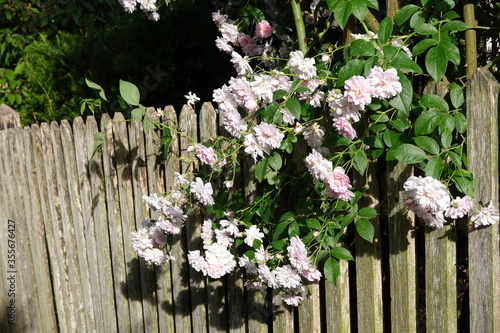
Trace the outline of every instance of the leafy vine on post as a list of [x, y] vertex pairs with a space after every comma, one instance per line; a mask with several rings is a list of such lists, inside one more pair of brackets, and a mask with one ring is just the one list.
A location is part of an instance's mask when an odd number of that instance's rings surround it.
[[[462, 33], [469, 28], [454, 10], [455, 1], [421, 1], [421, 6], [410, 4], [401, 8], [394, 16], [375, 23], [369, 8], [379, 10], [376, 0], [353, 1], [339, 0], [315, 1], [293, 1], [281, 4], [274, 1], [253, 1], [237, 8], [227, 8], [227, 13], [238, 13], [234, 20], [224, 13], [213, 13], [212, 17], [221, 34], [214, 43], [220, 50], [231, 55], [236, 75], [212, 94], [228, 135], [194, 142], [190, 150], [193, 159], [201, 162], [200, 172], [193, 176], [176, 174], [178, 187], [169, 193], [142, 197], [150, 208], [163, 214], [157, 219], [144, 219], [141, 229], [133, 233], [133, 245], [138, 255], [150, 263], [161, 265], [171, 260], [170, 247], [171, 235], [181, 232], [189, 206], [201, 204], [213, 219], [204, 220], [201, 235], [204, 247], [189, 252], [188, 261], [193, 268], [211, 279], [217, 279], [240, 267], [245, 268], [248, 288], [282, 290], [284, 303], [298, 306], [306, 283], [317, 283], [323, 276], [334, 284], [339, 272], [338, 260], [353, 260], [350, 250], [338, 246], [346, 227], [355, 221], [355, 229], [360, 237], [373, 242], [374, 230], [370, 220], [378, 215], [376, 209], [357, 205], [364, 190], [352, 188], [350, 178], [354, 171], [364, 175], [369, 163], [382, 159], [388, 166], [398, 162], [414, 166], [417, 174], [404, 183], [408, 206], [428, 227], [441, 228], [449, 221], [471, 214], [471, 229], [498, 222], [498, 213], [492, 206], [482, 207], [474, 200], [474, 180], [468, 170], [464, 146], [467, 122], [462, 109], [464, 98], [459, 67], [463, 62], [459, 49]], [[254, 179], [260, 184], [256, 199], [246, 205], [241, 189], [233, 189], [234, 178], [240, 168], [238, 155], [252, 156], [255, 166]], [[166, 126], [150, 120], [139, 103], [138, 90], [129, 83], [121, 83], [123, 101], [135, 106], [131, 114], [147, 128]], [[450, 74], [449, 96], [447, 100], [436, 95], [419, 96], [416, 85], [425, 78], [440, 82], [446, 72]], [[362, 33], [352, 34], [354, 41], [346, 46], [338, 38], [352, 16], [361, 23]], [[301, 142], [307, 143], [308, 151], [305, 159], [297, 160], [293, 154]], [[156, 7], [145, 7], [143, 1], [138, 1], [143, 11], [152, 19], [159, 19]], [[136, 2], [120, 0], [128, 12], [135, 10]], [[163, 141], [168, 146], [168, 133], [174, 131], [182, 135], [175, 127], [168, 127]], [[190, 103], [195, 103], [196, 95], [186, 95]], [[238, 257], [235, 248], [244, 248], [244, 254]], [[369, 30], [376, 26], [377, 34]]]

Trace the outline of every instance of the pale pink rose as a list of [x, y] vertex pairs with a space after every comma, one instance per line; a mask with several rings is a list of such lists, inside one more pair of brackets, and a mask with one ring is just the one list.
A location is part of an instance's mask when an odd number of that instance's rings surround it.
[[309, 172], [312, 176], [315, 184], [320, 181], [324, 181], [328, 175], [332, 172], [333, 166], [331, 161], [329, 161], [316, 150], [314, 148], [311, 153], [306, 157], [305, 162]]
[[200, 161], [202, 163], [210, 166], [210, 168], [213, 168], [217, 160], [217, 156], [212, 147], [208, 148], [203, 145], [199, 144], [198, 143], [195, 147], [195, 153], [197, 157]]
[[218, 11], [212, 13], [212, 19], [213, 21], [219, 29], [222, 25], [222, 24], [226, 22], [227, 18], [225, 15], [220, 14], [220, 11]]
[[298, 295], [293, 295], [288, 293], [284, 293], [286, 294], [283, 294], [282, 299], [286, 304], [293, 306], [298, 307], [300, 302], [300, 301], [304, 298]]
[[262, 240], [263, 236], [264, 238], [264, 233], [262, 233], [258, 227], [254, 225], [253, 225], [248, 229], [246, 231], [246, 237], [244, 241], [248, 246], [253, 247], [254, 241], [255, 240], [263, 241]]
[[258, 54], [255, 54], [256, 50], [256, 45], [257, 47], [255, 40], [249, 36], [245, 34], [241, 34], [238, 40], [240, 46], [245, 54], [245, 55], [250, 56], [254, 56]]
[[279, 148], [284, 137], [284, 134], [279, 131], [276, 127], [271, 124], [265, 123], [263, 122], [258, 125], [254, 127], [255, 138], [258, 144], [264, 149], [272, 149]]
[[253, 71], [249, 63], [249, 61], [248, 56], [243, 57], [236, 52], [234, 50], [231, 54], [232, 57], [231, 62], [239, 75], [244, 75], [253, 73]]
[[472, 200], [469, 196], [465, 196], [462, 198], [458, 197], [453, 200], [452, 201], [450, 207], [446, 210], [445, 215], [447, 217], [454, 219], [462, 218], [463, 217], [468, 213], [471, 208]]
[[276, 278], [276, 280], [280, 287], [285, 288], [295, 288], [301, 285], [301, 279], [297, 271], [289, 265], [285, 265], [276, 268], [273, 272]]
[[217, 37], [215, 42], [216, 46], [219, 50], [227, 53], [230, 54], [234, 51], [234, 49], [230, 44], [229, 46], [228, 40], [225, 39], [221, 37]]
[[157, 265], [157, 266], [165, 264], [171, 260], [170, 256], [165, 253], [164, 251], [157, 248], [154, 248], [150, 249], [146, 249], [143, 254], [143, 258], [149, 263], [151, 263]]
[[239, 34], [237, 26], [231, 23], [226, 22], [222, 23], [222, 24], [220, 28], [222, 36], [225, 40], [231, 43], [236, 44], [238, 41]]
[[263, 39], [266, 38], [270, 37], [272, 34], [273, 29], [267, 20], [263, 20], [256, 25], [256, 31], [255, 33], [256, 37]]
[[305, 58], [301, 50], [297, 51], [292, 51], [290, 54], [290, 59], [288, 63], [292, 71], [302, 79], [307, 80], [316, 77], [316, 68], [314, 65], [316, 61], [312, 58]]
[[372, 92], [370, 84], [367, 79], [362, 76], [354, 76], [349, 79], [345, 81], [344, 86], [345, 90], [344, 93], [344, 97], [346, 97], [349, 102], [353, 103], [363, 109], [366, 105], [371, 103], [371, 92]]
[[491, 200], [489, 204], [489, 205], [480, 209], [476, 207], [476, 213], [472, 216], [471, 220], [476, 228], [480, 226], [488, 226], [497, 223], [499, 220], [499, 212], [493, 205]]
[[352, 140], [353, 139], [357, 137], [357, 134], [355, 130], [346, 118], [336, 118], [334, 119], [333, 120], [333, 127], [336, 129], [339, 134]]
[[195, 181], [191, 182], [191, 192], [195, 197], [198, 201], [199, 201], [205, 206], [210, 206], [214, 204], [214, 201], [212, 197], [213, 191], [212, 186], [210, 182], [207, 182], [205, 185], [201, 179], [202, 178], [196, 177]]
[[330, 100], [329, 105], [331, 108], [330, 115], [335, 118], [344, 118], [348, 120], [351, 119], [355, 122], [358, 122], [360, 118], [360, 112], [362, 109], [357, 105], [348, 101], [347, 99], [342, 97], [338, 98], [332, 96], [328, 96]]
[[381, 99], [387, 99], [393, 97], [397, 95], [402, 91], [402, 87], [397, 74], [397, 70], [395, 68], [391, 68], [385, 71], [379, 66], [375, 66], [375, 67], [371, 69], [370, 74], [367, 79], [372, 88], [371, 93], [373, 97]]
[[350, 181], [343, 168], [341, 167], [336, 167], [333, 172], [329, 174], [325, 180], [327, 194], [337, 199], [342, 199], [340, 200], [348, 201], [354, 196], [353, 192], [349, 191], [349, 188], [351, 188]]
[[307, 253], [306, 247], [302, 241], [297, 235], [291, 238], [290, 244], [287, 248], [287, 255], [290, 261], [291, 265], [299, 271], [306, 270], [309, 266], [309, 259]]

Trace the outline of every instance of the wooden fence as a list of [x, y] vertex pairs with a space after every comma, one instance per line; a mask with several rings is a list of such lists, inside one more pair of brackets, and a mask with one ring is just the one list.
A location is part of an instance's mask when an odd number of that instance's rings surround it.
[[[500, 280], [499, 225], [470, 232], [464, 224], [449, 224], [442, 230], [428, 230], [405, 211], [402, 184], [412, 172], [402, 164], [390, 168], [378, 164], [368, 171], [369, 194], [361, 200], [381, 211], [380, 217], [373, 221], [376, 232], [374, 244], [352, 237], [353, 231], [347, 231], [345, 243], [355, 255], [356, 262], [341, 262], [341, 274], [336, 287], [327, 282], [307, 286], [309, 295], [297, 309], [283, 305], [278, 295], [253, 293], [243, 287], [242, 272], [236, 272], [211, 285], [186, 264], [186, 251], [201, 248], [199, 239], [201, 211], [191, 211], [184, 233], [175, 240], [173, 250], [176, 260], [160, 268], [150, 268], [137, 258], [131, 245], [131, 232], [138, 228], [141, 220], [150, 214], [141, 199], [142, 195], [165, 191], [172, 188], [174, 171], [186, 172], [191, 166], [180, 161], [190, 143], [175, 135], [165, 162], [159, 157], [160, 134], [150, 130], [145, 136], [139, 122], [127, 122], [119, 112], [112, 120], [105, 115], [99, 126], [93, 117], [77, 118], [72, 125], [65, 122], [0, 131], [0, 259], [2, 267], [0, 279], [0, 332], [250, 332], [457, 332], [500, 332]], [[469, 167], [476, 176], [476, 199], [499, 206], [498, 180], [498, 105], [499, 85], [486, 70], [479, 69], [467, 89]], [[205, 102], [197, 116], [190, 106], [183, 106], [178, 120], [181, 130], [194, 137], [207, 138], [221, 129], [212, 105]], [[106, 132], [103, 143], [103, 152], [92, 157], [94, 136], [99, 127]], [[242, 177], [246, 195], [251, 196], [253, 187], [248, 171]], [[166, 106], [164, 119], [177, 120], [175, 109]]]

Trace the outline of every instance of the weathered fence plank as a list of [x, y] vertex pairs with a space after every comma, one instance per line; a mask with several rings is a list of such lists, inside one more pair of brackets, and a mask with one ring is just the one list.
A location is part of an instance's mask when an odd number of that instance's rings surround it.
[[53, 157], [51, 141], [48, 136], [48, 126], [44, 123], [40, 129], [37, 125], [32, 125], [32, 138], [35, 166], [37, 173], [38, 192], [41, 200], [41, 209], [45, 228], [47, 247], [50, 259], [51, 271], [58, 323], [61, 330], [66, 332], [72, 330], [72, 324], [74, 316], [70, 302], [72, 298], [69, 292], [67, 280], [67, 276], [64, 264], [65, 260], [62, 247], [58, 224], [59, 214], [55, 204], [57, 189], [52, 164]]
[[403, 164], [398, 163], [392, 170], [388, 170], [389, 175], [388, 180], [387, 198], [388, 202], [389, 248], [391, 311], [391, 331], [406, 333], [416, 332], [416, 305], [417, 289], [416, 268], [415, 245], [415, 227], [413, 215], [406, 211], [403, 184], [411, 174], [410, 170]]
[[[156, 278], [157, 282], [157, 304], [159, 320], [159, 326], [160, 332], [175, 332], [175, 323], [173, 309], [172, 282], [170, 262], [160, 267], [155, 267]], [[149, 128], [146, 138], [146, 161], [147, 165], [149, 193], [151, 194], [155, 193], [160, 194], [165, 192], [165, 174], [162, 170], [163, 163], [161, 163], [159, 152], [161, 142], [160, 131], [154, 131]], [[175, 156], [173, 149], [179, 144], [173, 140], [168, 149], [168, 154], [164, 157]], [[165, 116], [170, 116], [175, 117], [175, 112], [172, 108], [173, 113], [166, 107], [164, 111]], [[150, 216], [153, 218], [157, 218], [159, 214], [153, 211]], [[173, 173], [172, 171], [170, 180], [173, 180]], [[179, 168], [179, 164], [177, 160], [177, 169]]]
[[325, 297], [326, 309], [325, 313], [326, 319], [326, 328], [328, 333], [347, 333], [351, 332], [350, 298], [349, 289], [349, 270], [347, 261], [340, 261], [339, 264], [340, 274], [336, 281], [336, 285], [334, 285], [328, 281], [324, 281], [325, 287]]
[[78, 273], [83, 295], [79, 302], [83, 303], [83, 308], [86, 319], [87, 331], [96, 331], [94, 307], [92, 293], [92, 286], [90, 276], [87, 253], [87, 243], [85, 234], [80, 196], [80, 187], [77, 169], [73, 135], [70, 124], [66, 120], [62, 120], [60, 130], [62, 149], [62, 154], [65, 164], [65, 173], [67, 177], [68, 190], [70, 215], [69, 218], [73, 227], [75, 248], [76, 252], [74, 256], [78, 258], [77, 274]]
[[116, 113], [113, 119], [113, 136], [118, 195], [118, 200], [121, 222], [121, 227], [123, 239], [123, 248], [125, 264], [126, 280], [121, 281], [121, 287], [124, 297], [128, 299], [130, 312], [130, 322], [132, 332], [140, 332], [144, 331], [143, 311], [142, 302], [141, 283], [139, 265], [139, 261], [132, 246], [131, 232], [136, 230], [132, 184], [133, 177], [127, 128], [127, 124], [122, 114]]
[[[15, 247], [18, 255], [15, 268], [16, 272], [16, 281], [17, 297], [21, 301], [17, 311], [20, 325], [19, 330], [34, 330], [39, 329], [36, 323], [40, 315], [38, 309], [31, 313], [27, 309], [31, 309], [37, 296], [37, 288], [32, 286], [34, 282], [32, 274], [33, 270], [31, 258], [29, 239], [27, 235], [26, 220], [31, 217], [26, 213], [30, 209], [25, 210], [27, 202], [25, 202], [26, 196], [25, 183], [25, 179], [22, 179], [24, 168], [24, 153], [19, 144], [21, 129], [10, 130], [11, 134], [7, 140], [7, 144], [10, 155], [10, 171], [8, 171], [10, 176], [10, 183], [12, 187], [12, 199], [15, 201], [11, 203], [15, 210], [16, 222], [17, 226], [15, 242]], [[17, 274], [19, 272], [27, 272], [24, 274]]]
[[[110, 241], [110, 235], [107, 211], [106, 208], [106, 198], [102, 157], [100, 153], [94, 154], [93, 149], [95, 142], [95, 136], [98, 131], [97, 123], [94, 117], [88, 117], [86, 121], [86, 128], [81, 128], [82, 141], [88, 149], [82, 151], [83, 155], [82, 160], [84, 164], [80, 166], [85, 168], [90, 174], [88, 178], [90, 185], [90, 202], [88, 202], [94, 221], [94, 228], [95, 240], [97, 248], [97, 259], [98, 265], [94, 274], [98, 274], [99, 285], [99, 289], [104, 327], [103, 331], [108, 332], [118, 332], [117, 315], [118, 311], [116, 306], [113, 279], [112, 259]], [[91, 228], [90, 224], [87, 228]]]
[[87, 324], [85, 312], [85, 306], [83, 301], [83, 287], [80, 279], [79, 258], [77, 249], [75, 232], [72, 218], [72, 214], [70, 205], [69, 188], [68, 179], [66, 173], [60, 128], [56, 122], [51, 122], [50, 133], [53, 149], [55, 175], [56, 177], [59, 202], [61, 215], [60, 226], [63, 237], [64, 247], [66, 262], [69, 278], [70, 292], [73, 296], [73, 305], [75, 309], [75, 318], [78, 329], [87, 330]]
[[[491, 201], [493, 206], [498, 209], [500, 205], [499, 198], [499, 144], [498, 137], [499, 129], [498, 125], [499, 99], [500, 85], [489, 71], [483, 68], [478, 68], [472, 79], [468, 82], [466, 90], [466, 106], [468, 123], [467, 144], [469, 168], [473, 175], [476, 183], [475, 200], [486, 206]], [[469, 234], [469, 266], [470, 306], [470, 332], [500, 332], [500, 250], [499, 222], [494, 225], [484, 228], [473, 228]]]
[[86, 128], [81, 117], [76, 117], [73, 123], [74, 151], [76, 151], [75, 158], [74, 172], [76, 172], [76, 178], [73, 180], [78, 183], [79, 189], [79, 198], [81, 206], [82, 224], [86, 246], [85, 251], [87, 255], [89, 281], [91, 286], [90, 291], [91, 294], [94, 314], [94, 322], [96, 331], [101, 331], [105, 329], [103, 318], [102, 302], [101, 292], [99, 283], [98, 256], [98, 250], [96, 240], [94, 220], [92, 212], [92, 202], [90, 184], [90, 178], [88, 164], [86, 138]]
[[[380, 217], [370, 219], [375, 229], [373, 244], [358, 236], [355, 241], [355, 256], [356, 276], [361, 278], [356, 278], [356, 288], [358, 328], [360, 332], [384, 332], [383, 317], [382, 280], [382, 266], [381, 261], [382, 257], [381, 248]], [[369, 187], [359, 202], [359, 207], [371, 207], [380, 211], [379, 193], [379, 177], [377, 177], [377, 162], [373, 161], [369, 165], [365, 175], [361, 176], [356, 172], [354, 187], [358, 188]]]
[[[209, 332], [226, 332], [228, 329], [228, 316], [227, 318], [228, 305], [226, 295], [226, 283], [224, 283], [225, 279], [226, 278], [207, 284], [207, 301], [208, 323], [208, 328]], [[199, 113], [199, 140], [202, 144], [206, 141], [216, 137], [217, 133], [217, 116], [213, 106], [209, 103], [204, 103]], [[204, 218], [214, 219], [214, 215], [205, 213]], [[201, 241], [197, 243], [200, 245]], [[199, 275], [201, 273], [195, 273]]]
[[31, 207], [31, 215], [26, 221], [27, 229], [26, 229], [31, 247], [31, 255], [36, 286], [38, 290], [38, 297], [36, 300], [35, 308], [39, 304], [46, 304], [39, 308], [41, 319], [39, 327], [42, 332], [53, 332], [57, 330], [57, 325], [53, 299], [53, 294], [48, 256], [45, 238], [46, 238], [45, 227], [41, 218], [42, 215], [40, 198], [36, 193], [37, 189], [36, 178], [37, 169], [34, 163], [34, 157], [32, 144], [31, 131], [29, 127], [25, 127], [23, 133], [23, 138], [25, 157], [26, 197], [30, 201]]
[[[11, 299], [9, 296], [10, 283], [8, 279], [7, 281], [9, 268], [8, 269], [9, 260], [12, 260], [15, 256], [8, 252], [8, 239], [9, 229], [8, 224], [13, 222], [9, 222], [10, 216], [7, 192], [7, 188], [8, 184], [6, 179], [7, 175], [6, 171], [4, 167], [4, 162], [9, 158], [1, 143], [6, 141], [6, 131], [0, 131], [0, 157], [0, 179], [0, 217], [5, 229], [0, 232], [0, 250], [2, 254], [0, 257], [0, 289], [1, 287], [0, 303], [4, 308], [4, 309], [11, 305]], [[11, 333], [15, 327], [15, 314], [13, 309], [11, 314], [9, 308], [4, 315], [0, 315], [0, 331]]]
[[[132, 121], [129, 126], [129, 139], [130, 151], [131, 175], [133, 194], [133, 204], [135, 215], [135, 223], [132, 231], [139, 229], [144, 218], [148, 217], [149, 213], [141, 199], [143, 195], [148, 195], [148, 183], [146, 171], [146, 158], [144, 132], [142, 123], [137, 121]], [[144, 317], [144, 326], [145, 332], [159, 332], [158, 323], [155, 278], [154, 266], [149, 265], [141, 258], [139, 258], [140, 274], [140, 282], [142, 293], [142, 302]]]
[[[195, 144], [189, 138], [198, 141], [198, 124], [197, 117], [192, 108], [188, 105], [184, 105], [179, 116], [179, 125], [182, 135], [180, 140], [181, 157], [185, 158], [181, 163], [182, 174], [186, 174], [189, 181], [194, 181], [192, 173], [198, 171], [199, 167], [196, 159], [193, 159], [193, 153], [188, 151], [189, 147]], [[188, 264], [190, 294], [191, 302], [191, 320], [192, 330], [198, 332], [207, 332], [207, 312], [206, 305], [207, 297], [206, 280], [203, 275], [196, 271]], [[201, 229], [203, 217], [201, 204], [197, 203], [187, 211], [187, 216], [185, 227], [186, 251], [202, 250]]]
[[[132, 332], [132, 324], [137, 324], [137, 321], [132, 323], [131, 320], [127, 286], [126, 287], [127, 275], [125, 253], [123, 239], [123, 232], [121, 220], [119, 191], [118, 186], [118, 174], [115, 165], [116, 161], [113, 134], [114, 130], [114, 124], [108, 116], [104, 115], [101, 121], [101, 129], [104, 134], [102, 150], [102, 155], [106, 196], [109, 227], [109, 232], [113, 273], [114, 290], [119, 332]], [[135, 319], [137, 319], [137, 311], [134, 312]]]

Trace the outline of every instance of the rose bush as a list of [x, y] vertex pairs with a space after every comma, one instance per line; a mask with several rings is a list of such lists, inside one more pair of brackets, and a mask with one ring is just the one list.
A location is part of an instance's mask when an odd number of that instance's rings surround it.
[[[354, 222], [359, 237], [373, 242], [374, 229], [369, 219], [379, 215], [375, 209], [357, 205], [365, 188], [354, 188], [350, 182], [354, 174], [364, 175], [370, 162], [382, 160], [389, 166], [398, 163], [413, 165], [418, 176], [412, 176], [404, 184], [408, 207], [430, 228], [442, 228], [447, 221], [473, 213], [471, 228], [498, 222], [498, 212], [490, 205], [484, 209], [474, 201], [474, 181], [466, 166], [465, 135], [467, 122], [461, 108], [464, 102], [461, 77], [453, 74], [462, 61], [459, 49], [460, 32], [469, 28], [453, 9], [454, 1], [422, 1], [422, 5], [409, 4], [400, 9], [393, 19], [387, 17], [380, 22], [377, 35], [363, 22], [370, 8], [379, 10], [377, 1], [350, 1], [340, 0], [291, 2], [265, 1], [227, 9], [234, 17], [220, 11], [213, 13], [213, 20], [222, 35], [215, 41], [216, 47], [230, 55], [236, 75], [212, 94], [218, 112], [222, 114], [227, 135], [193, 143], [190, 153], [202, 163], [195, 175], [176, 175], [178, 187], [168, 194], [144, 196], [148, 207], [163, 214], [157, 219], [144, 219], [141, 229], [133, 233], [133, 245], [137, 253], [148, 262], [159, 265], [175, 259], [169, 254], [171, 235], [179, 233], [186, 220], [187, 211], [198, 202], [204, 207], [206, 217], [202, 227], [203, 248], [188, 252], [188, 263], [198, 272], [215, 280], [240, 267], [246, 270], [246, 287], [261, 290], [268, 288], [283, 290], [283, 302], [296, 306], [300, 303], [305, 284], [316, 282], [323, 276], [334, 283], [339, 273], [338, 260], [353, 259], [352, 254], [338, 243], [347, 226]], [[259, 185], [254, 198], [246, 201], [240, 188], [232, 188], [245, 157], [254, 164], [254, 179]], [[165, 126], [146, 117], [144, 107], [139, 104], [138, 93], [130, 83], [122, 82], [122, 96], [127, 103], [135, 108], [131, 114], [147, 128]], [[451, 66], [448, 99], [432, 94], [420, 95], [414, 86], [427, 77], [439, 83]], [[352, 35], [353, 41], [347, 44], [338, 39], [352, 15], [359, 21], [364, 33]], [[158, 19], [155, 2], [144, 11], [153, 19]], [[171, 131], [184, 135], [175, 128], [167, 126], [163, 142], [169, 143]], [[135, 1], [121, 1], [127, 11], [136, 7]], [[191, 93], [185, 96], [193, 106], [197, 101]]]

